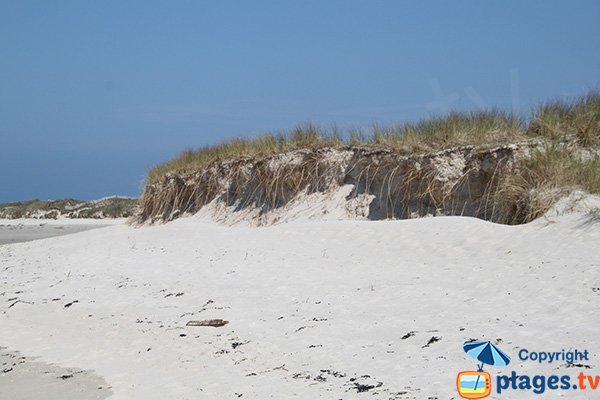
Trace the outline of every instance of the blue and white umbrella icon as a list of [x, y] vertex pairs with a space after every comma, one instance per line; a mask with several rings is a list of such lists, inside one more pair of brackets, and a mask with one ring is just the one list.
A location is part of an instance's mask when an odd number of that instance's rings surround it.
[[481, 365], [477, 366], [479, 371], [483, 371], [483, 365], [485, 364], [497, 366], [504, 366], [508, 365], [510, 361], [510, 357], [508, 356], [497, 347], [489, 341], [483, 342], [465, 342], [463, 346], [464, 351], [470, 356], [481, 362]]
[[[509, 364], [510, 358], [497, 347], [488, 341], [483, 342], [464, 342], [463, 347], [464, 351], [470, 356], [481, 362], [481, 365], [478, 365], [478, 371], [483, 371], [483, 365], [485, 364], [497, 366], [505, 366]], [[474, 387], [477, 388], [480, 377], [478, 374]]]

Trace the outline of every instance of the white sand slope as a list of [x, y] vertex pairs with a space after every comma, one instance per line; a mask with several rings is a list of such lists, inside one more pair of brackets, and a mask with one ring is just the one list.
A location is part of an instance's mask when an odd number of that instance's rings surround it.
[[[487, 369], [494, 374], [514, 370], [522, 374], [600, 374], [599, 310], [600, 302], [600, 221], [581, 213], [542, 219], [529, 225], [513, 227], [498, 225], [471, 218], [447, 217], [381, 222], [351, 221], [297, 222], [264, 228], [228, 227], [200, 222], [197, 217], [182, 219], [160, 226], [136, 228], [120, 225], [62, 237], [0, 247], [0, 345], [60, 366], [93, 370], [110, 384], [114, 399], [414, 399], [458, 399], [455, 387], [456, 372], [475, 368], [475, 362], [462, 351], [462, 342], [471, 339], [494, 340], [514, 359], [509, 367]], [[542, 351], [576, 348], [590, 350], [589, 368], [568, 368], [565, 363], [541, 365], [516, 359], [519, 348]], [[541, 397], [529, 392], [505, 392], [504, 398], [591, 398], [589, 391], [550, 391]], [[220, 317], [231, 322], [222, 328], [185, 327], [187, 321]]]

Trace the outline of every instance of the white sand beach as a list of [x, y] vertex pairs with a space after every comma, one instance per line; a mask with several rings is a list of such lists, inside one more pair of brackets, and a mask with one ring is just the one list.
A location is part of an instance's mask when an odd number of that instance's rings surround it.
[[[122, 224], [55, 238], [0, 246], [0, 346], [58, 367], [91, 371], [107, 383], [111, 399], [458, 399], [455, 386], [456, 373], [477, 366], [462, 350], [462, 343], [471, 339], [494, 341], [513, 358], [509, 369], [529, 374], [577, 374], [582, 371], [600, 376], [600, 346], [598, 342], [600, 289], [600, 221], [590, 214], [576, 212], [562, 216], [552, 215], [522, 226], [505, 226], [465, 217], [442, 217], [395, 221], [299, 221], [261, 228], [222, 226], [193, 217], [155, 226], [132, 227]], [[591, 360], [584, 366], [522, 362], [516, 356], [520, 348], [549, 351], [573, 348], [588, 348]], [[219, 318], [230, 322], [222, 327], [185, 326], [188, 321]], [[589, 399], [589, 392], [556, 390], [545, 396]], [[511, 391], [502, 398], [542, 398], [532, 393]], [[0, 399], [7, 399], [1, 389], [10, 378], [10, 372], [0, 374]], [[491, 373], [504, 371], [499, 368], [489, 367]]]
[[125, 218], [119, 219], [39, 219], [0, 219], [0, 244], [17, 243], [42, 239], [50, 237], [61, 236], [116, 224], [124, 224]]

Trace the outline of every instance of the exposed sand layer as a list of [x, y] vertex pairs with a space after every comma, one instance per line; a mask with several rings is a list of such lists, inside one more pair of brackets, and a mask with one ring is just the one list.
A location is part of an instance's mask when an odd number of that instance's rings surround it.
[[[516, 372], [520, 375], [567, 374], [576, 377], [579, 372], [600, 376], [599, 309], [600, 303], [600, 224], [596, 215], [578, 212], [546, 217], [525, 226], [506, 226], [466, 217], [443, 217], [396, 221], [340, 221], [296, 222], [261, 228], [207, 224], [198, 217], [180, 219], [164, 225], [134, 228], [122, 225], [55, 238], [0, 247], [0, 344], [47, 363], [95, 371], [110, 385], [113, 399], [457, 399], [455, 381], [457, 372], [476, 368], [476, 362], [463, 352], [462, 343], [470, 339], [493, 340], [513, 359], [507, 368], [485, 367], [491, 374]], [[542, 352], [576, 348], [589, 350], [591, 360], [574, 366], [519, 361], [516, 353], [523, 348]], [[541, 398], [590, 399], [595, 392], [557, 390]], [[191, 320], [223, 319], [230, 322], [220, 327], [185, 325]], [[538, 398], [531, 391], [507, 391], [500, 396], [509, 399]]]
[[99, 377], [89, 372], [76, 369], [61, 368], [53, 365], [31, 360], [17, 352], [10, 352], [0, 346], [0, 399], [9, 400], [99, 400], [107, 398], [111, 393], [110, 389], [105, 381]]

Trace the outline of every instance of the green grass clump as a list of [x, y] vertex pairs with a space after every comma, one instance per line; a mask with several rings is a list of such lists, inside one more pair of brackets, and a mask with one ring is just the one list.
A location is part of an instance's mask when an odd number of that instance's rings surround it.
[[539, 217], [549, 210], [558, 199], [573, 190], [578, 189], [595, 194], [600, 194], [600, 156], [585, 157], [564, 146], [550, 144], [544, 148], [535, 152], [532, 157], [524, 160], [514, 170], [500, 178], [497, 189], [493, 194], [495, 208], [492, 219], [498, 222], [513, 224], [525, 223]]
[[372, 133], [365, 142], [366, 145], [381, 145], [402, 154], [443, 150], [452, 147], [464, 145], [490, 145], [506, 143], [512, 140], [524, 140], [524, 130], [522, 121], [512, 114], [497, 110], [488, 110], [468, 113], [460, 112], [452, 112], [445, 116], [434, 117], [414, 123], [405, 123], [400, 125], [382, 128], [375, 125]]
[[556, 139], [569, 135], [575, 135], [580, 144], [584, 146], [596, 146], [600, 144], [600, 91], [595, 90], [570, 101], [562, 100], [555, 100], [544, 103], [534, 110], [531, 122], [528, 129], [529, 135], [541, 136]]

